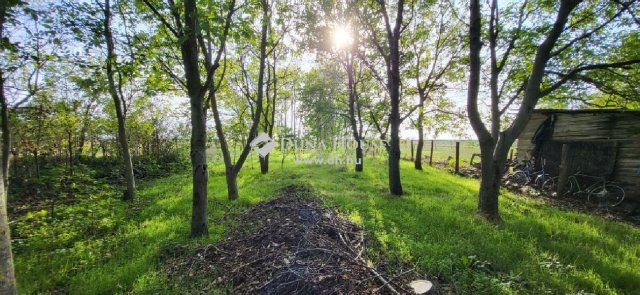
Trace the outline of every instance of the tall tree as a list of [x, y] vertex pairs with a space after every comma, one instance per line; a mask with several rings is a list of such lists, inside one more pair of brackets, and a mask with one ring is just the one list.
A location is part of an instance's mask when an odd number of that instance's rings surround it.
[[[2, 103], [3, 137], [3, 158], [2, 169], [0, 169], [0, 184], [2, 184], [0, 187], [0, 293], [5, 294], [17, 294], [11, 246], [11, 239], [10, 230], [7, 213], [7, 198], [5, 184], [6, 175], [8, 172], [8, 153], [6, 159], [4, 152], [6, 143], [8, 145], [8, 128], [5, 129], [5, 125], [8, 124], [8, 117], [6, 114], [6, 98], [4, 92], [4, 73], [0, 67], [0, 102]], [[6, 46], [5, 42], [4, 27], [8, 11], [10, 7], [8, 1], [2, 1], [0, 4], [0, 42], [2, 42], [0, 50], [4, 51]]]
[[[205, 104], [205, 96], [208, 90], [215, 90], [214, 80], [216, 71], [218, 70], [229, 32], [233, 14], [236, 10], [235, 0], [231, 0], [224, 8], [227, 12], [222, 31], [218, 33], [219, 41], [218, 47], [214, 52], [211, 38], [206, 44], [202, 34], [203, 24], [209, 23], [200, 23], [200, 19], [205, 19], [199, 13], [196, 0], [185, 0], [181, 10], [173, 0], [168, 1], [168, 9], [173, 20], [172, 24], [167, 20], [162, 12], [147, 0], [143, 0], [163, 26], [179, 46], [185, 82], [168, 67], [164, 67], [168, 74], [186, 90], [190, 103], [191, 143], [192, 185], [193, 189], [192, 204], [191, 237], [203, 236], [208, 233], [207, 198], [208, 170], [206, 152], [206, 142], [207, 138], [206, 125], [206, 116], [207, 108]], [[201, 52], [207, 60], [205, 64], [205, 83], [201, 82], [201, 76], [199, 60], [199, 52]], [[208, 96], [215, 95], [210, 92]]]
[[362, 69], [359, 65], [355, 56], [349, 50], [345, 52], [341, 62], [347, 74], [348, 106], [349, 121], [353, 138], [355, 142], [355, 172], [362, 172], [364, 167], [363, 150], [363, 133], [362, 104], [358, 89], [358, 84], [362, 83]]
[[[285, 54], [290, 53], [289, 49], [285, 45], [283, 41], [291, 28], [294, 25], [295, 19], [291, 14], [291, 10], [286, 3], [279, 1], [273, 1], [270, 7], [271, 20], [269, 22], [267, 40], [268, 49], [266, 54], [268, 59], [266, 73], [266, 86], [264, 104], [261, 121], [262, 131], [272, 139], [274, 134], [276, 108], [278, 101], [278, 96], [280, 89], [280, 79], [285, 73], [279, 73], [279, 61]], [[261, 173], [266, 174], [269, 170], [269, 154], [259, 157]]]
[[[8, 1], [3, 5], [7, 6], [4, 25], [8, 25], [7, 17], [11, 16], [15, 36], [17, 40], [12, 40], [5, 27], [3, 34], [2, 49], [6, 54], [2, 57], [6, 58], [1, 74], [4, 94], [0, 98], [0, 130], [2, 130], [2, 168], [4, 172], [4, 184], [5, 194], [7, 194], [9, 183], [8, 179], [10, 162], [10, 155], [12, 147], [11, 136], [12, 132], [11, 121], [12, 113], [30, 101], [40, 90], [41, 71], [44, 67], [53, 57], [53, 53], [59, 49], [59, 44], [52, 46], [54, 39], [52, 30], [43, 29], [42, 23], [47, 19], [47, 15], [21, 1]], [[10, 8], [22, 7], [21, 11]]]
[[[563, 0], [558, 3], [523, 3], [514, 15], [514, 24], [511, 30], [505, 30], [506, 25], [500, 22], [500, 11], [497, 0], [491, 1], [488, 36], [489, 43], [491, 100], [490, 104], [491, 112], [489, 128], [483, 121], [478, 106], [478, 95], [481, 83], [482, 15], [479, 1], [473, 0], [470, 2], [469, 57], [470, 64], [467, 99], [467, 110], [469, 119], [480, 143], [482, 164], [478, 206], [478, 213], [489, 220], [500, 221], [498, 206], [499, 193], [504, 165], [510, 147], [525, 127], [539, 100], [560, 88], [577, 75], [590, 71], [614, 68], [624, 68], [640, 62], [638, 57], [620, 61], [614, 56], [605, 56], [608, 60], [602, 60], [602, 55], [586, 57], [585, 52], [594, 52], [584, 49], [598, 47], [588, 40], [602, 33], [616, 37], [616, 32], [624, 32], [624, 22], [614, 30], [603, 32], [604, 28], [614, 23], [634, 2]], [[517, 106], [517, 111], [511, 123], [503, 130], [501, 124], [507, 110], [510, 106]], [[526, 17], [535, 5], [543, 5], [542, 9], [537, 10], [537, 20], [525, 22]], [[520, 57], [513, 64], [522, 65], [503, 72], [505, 67], [513, 56]], [[553, 12], [553, 21], [550, 25], [543, 22], [548, 16], [542, 14], [546, 11]], [[523, 27], [528, 23], [538, 27]], [[543, 34], [532, 37], [531, 32]], [[560, 74], [551, 75], [550, 69]], [[531, 61], [523, 64], [522, 59]], [[504, 33], [506, 39], [499, 39]], [[535, 52], [528, 49], [534, 47]], [[503, 85], [497, 86], [501, 80]], [[542, 41], [536, 44], [537, 39]], [[597, 11], [608, 13], [601, 14]]]
[[[133, 166], [129, 149], [129, 144], [126, 132], [126, 126], [124, 110], [124, 102], [122, 94], [117, 89], [122, 89], [122, 85], [117, 86], [115, 76], [118, 69], [114, 43], [111, 27], [111, 8], [109, 0], [105, 0], [104, 7], [104, 36], [107, 47], [106, 70], [108, 81], [108, 86], [109, 92], [114, 102], [117, 120], [118, 130], [118, 139], [122, 155], [123, 164], [125, 170], [126, 190], [123, 196], [124, 200], [132, 200], [135, 196], [135, 180], [133, 170]], [[120, 83], [123, 80], [119, 79]]]
[[[449, 109], [451, 105], [443, 97], [447, 82], [451, 83], [457, 72], [463, 48], [460, 31], [461, 25], [452, 17], [449, 6], [436, 2], [421, 2], [413, 12], [413, 21], [408, 27], [408, 37], [406, 41], [409, 45], [411, 65], [407, 74], [414, 77], [415, 85], [415, 91], [418, 97], [418, 103], [410, 109], [405, 118], [417, 110], [417, 118], [414, 124], [418, 132], [418, 139], [414, 162], [415, 169], [422, 170], [422, 153], [424, 145], [425, 122], [427, 113], [434, 114], [440, 113], [457, 115]], [[424, 104], [429, 104], [432, 108], [428, 110]]]
[[256, 106], [252, 109], [251, 120], [251, 124], [248, 132], [248, 136], [240, 154], [235, 163], [231, 160], [231, 155], [226, 136], [224, 132], [215, 89], [215, 85], [210, 85], [209, 101], [213, 114], [217, 136], [219, 141], [225, 167], [228, 198], [233, 201], [239, 197], [237, 182], [237, 177], [252, 148], [250, 144], [257, 135], [258, 126], [263, 110], [263, 103], [265, 80], [265, 74], [267, 54], [267, 34], [270, 21], [269, 5], [267, 0], [261, 0], [261, 9], [262, 13], [261, 24], [261, 35], [259, 49], [259, 59], [258, 80], [256, 86], [257, 95], [254, 102], [251, 94], [247, 91], [245, 95], [249, 105]]
[[[401, 35], [405, 30], [408, 24], [403, 20], [406, 5], [404, 0], [400, 0], [390, 7], [389, 3], [385, 0], [375, 0], [377, 6], [373, 14], [378, 17], [372, 17], [371, 13], [364, 12], [359, 14], [361, 21], [368, 25], [369, 33], [369, 39], [375, 47], [379, 55], [383, 58], [386, 75], [386, 82], [384, 82], [389, 98], [390, 110], [388, 118], [390, 131], [389, 136], [389, 141], [387, 145], [388, 156], [389, 190], [392, 195], [401, 196], [403, 192], [400, 175], [400, 127], [402, 120], [400, 113], [401, 111], [401, 99], [400, 95], [401, 77], [400, 73], [401, 63], [401, 56], [400, 45]], [[391, 18], [393, 10], [395, 10], [395, 19]], [[382, 34], [379, 34], [380, 29], [378, 27], [381, 22]], [[370, 19], [373, 19], [376, 23], [372, 23]], [[383, 35], [382, 39], [379, 35]]]

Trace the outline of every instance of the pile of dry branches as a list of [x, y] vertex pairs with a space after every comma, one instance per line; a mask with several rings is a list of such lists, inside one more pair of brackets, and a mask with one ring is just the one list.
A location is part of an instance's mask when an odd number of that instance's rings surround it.
[[308, 194], [303, 188], [289, 187], [282, 191], [277, 199], [257, 205], [241, 216], [237, 228], [233, 229], [228, 239], [218, 244], [205, 246], [197, 250], [196, 254], [174, 265], [173, 273], [196, 272], [206, 271], [212, 273], [212, 278], [220, 288], [231, 288], [232, 293], [257, 294], [388, 294], [411, 293], [408, 277], [413, 270], [395, 270], [394, 276], [390, 276], [375, 268], [367, 258], [363, 229], [339, 216], [334, 212], [301, 195]]

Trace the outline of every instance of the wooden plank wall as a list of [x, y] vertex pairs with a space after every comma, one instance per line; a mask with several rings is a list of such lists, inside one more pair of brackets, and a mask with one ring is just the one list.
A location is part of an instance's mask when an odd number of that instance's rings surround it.
[[[551, 140], [561, 143], [572, 142], [576, 143], [583, 142], [618, 142], [617, 159], [614, 165], [612, 179], [621, 184], [625, 190], [627, 199], [640, 203], [640, 112], [598, 111], [591, 112], [556, 113], [557, 117], [553, 135]], [[551, 112], [535, 112], [529, 123], [518, 139], [517, 159], [529, 159], [534, 145], [530, 142], [538, 126], [544, 122]]]

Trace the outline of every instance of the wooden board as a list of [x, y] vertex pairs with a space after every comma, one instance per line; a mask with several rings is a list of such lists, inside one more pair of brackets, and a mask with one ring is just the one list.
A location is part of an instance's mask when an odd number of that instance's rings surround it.
[[[626, 111], [593, 111], [562, 111], [556, 112], [556, 121], [551, 139], [556, 144], [550, 144], [549, 151], [557, 149], [558, 159], [562, 149], [557, 147], [564, 143], [569, 143], [573, 146], [583, 146], [584, 148], [574, 156], [572, 155], [574, 161], [584, 162], [588, 164], [579, 164], [573, 169], [586, 169], [595, 174], [608, 173], [614, 181], [619, 182], [625, 190], [627, 199], [640, 203], [640, 112]], [[517, 159], [528, 159], [534, 148], [531, 139], [537, 129], [548, 117], [553, 111], [545, 110], [533, 114], [531, 119], [518, 139]], [[552, 159], [557, 158], [550, 155], [546, 155]], [[559, 162], [557, 165], [549, 164], [555, 167], [559, 166]], [[617, 145], [615, 150], [610, 147]], [[548, 168], [554, 170], [557, 168]]]

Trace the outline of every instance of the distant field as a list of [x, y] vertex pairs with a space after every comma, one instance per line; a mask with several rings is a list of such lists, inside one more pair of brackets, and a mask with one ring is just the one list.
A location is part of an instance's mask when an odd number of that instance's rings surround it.
[[[450, 157], [455, 159], [455, 150], [456, 140], [433, 140], [434, 147], [433, 150], [433, 162], [442, 162], [447, 161]], [[471, 158], [474, 153], [480, 153], [480, 148], [476, 140], [459, 140], [460, 144], [460, 157], [461, 165], [468, 164]], [[401, 154], [403, 159], [412, 159], [416, 156], [412, 157], [411, 145], [413, 141], [414, 151], [413, 155], [414, 155], [417, 148], [417, 140], [410, 141], [406, 140], [401, 146]], [[423, 158], [427, 163], [429, 159], [432, 140], [425, 140], [424, 146], [422, 154]], [[473, 161], [480, 161], [477, 159]]]
[[[455, 158], [455, 150], [456, 142], [460, 142], [460, 165], [463, 166], [469, 165], [473, 154], [479, 154], [480, 150], [479, 143], [475, 140], [433, 140], [433, 163], [442, 163]], [[413, 160], [417, 149], [417, 140], [401, 140], [401, 158], [407, 160]], [[318, 150], [298, 152], [295, 154], [304, 158], [314, 157], [320, 155], [329, 155], [351, 156], [353, 150], [347, 149], [348, 150], [330, 151], [316, 151]], [[371, 150], [365, 151], [365, 161], [370, 160], [382, 160], [386, 159], [386, 153], [383, 149]], [[208, 148], [208, 158], [212, 161], [216, 162], [221, 161], [220, 151], [215, 147]], [[425, 140], [422, 155], [424, 163], [428, 163], [429, 159], [432, 140]], [[239, 147], [232, 151], [232, 158], [237, 158], [241, 151]], [[286, 157], [293, 157], [294, 152], [289, 152]], [[477, 157], [473, 161], [477, 163], [481, 160]], [[513, 153], [515, 156], [516, 143], [513, 147]], [[249, 157], [256, 157], [251, 152]], [[282, 153], [278, 153], [278, 158], [281, 158]], [[276, 150], [280, 149], [276, 146]], [[413, 153], [412, 150], [412, 143], [413, 145]]]

